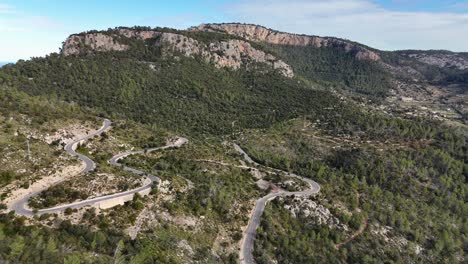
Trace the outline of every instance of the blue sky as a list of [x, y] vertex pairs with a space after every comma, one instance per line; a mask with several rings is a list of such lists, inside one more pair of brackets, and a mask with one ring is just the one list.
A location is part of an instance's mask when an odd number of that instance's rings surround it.
[[105, 29], [109, 27], [138, 25], [175, 27], [180, 29], [206, 22], [230, 22], [234, 21], [259, 24], [284, 31], [317, 35], [334, 36], [350, 39], [378, 48], [387, 50], [402, 49], [447, 49], [457, 51], [468, 51], [468, 0], [303, 0], [207, 0], [163, 1], [135, 0], [131, 1], [119, 0], [83, 0], [79, 1], [53, 0], [0, 0], [0, 61], [15, 61], [19, 59], [27, 59], [33, 56], [43, 56], [51, 52], [57, 52], [63, 40], [70, 34], [93, 29]]

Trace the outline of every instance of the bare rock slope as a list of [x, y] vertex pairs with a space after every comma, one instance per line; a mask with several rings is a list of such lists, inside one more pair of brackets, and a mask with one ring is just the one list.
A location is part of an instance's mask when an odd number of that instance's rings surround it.
[[413, 58], [420, 62], [439, 67], [440, 68], [449, 68], [461, 70], [468, 70], [468, 53], [461, 53], [445, 51], [400, 51], [399, 54], [406, 57]]
[[78, 35], [72, 35], [67, 38], [63, 44], [62, 52], [65, 56], [74, 55], [80, 54], [83, 50], [84, 47], [88, 47], [94, 50], [99, 51], [123, 51], [129, 49], [128, 45], [121, 44], [115, 41], [113, 37], [102, 33], [88, 33], [90, 34]]
[[246, 41], [234, 39], [230, 39], [219, 41], [215, 41], [208, 44], [186, 36], [182, 34], [175, 33], [161, 32], [148, 30], [142, 31], [127, 29], [121, 29], [116, 32], [111, 34], [101, 33], [94, 33], [74, 35], [70, 36], [64, 43], [62, 50], [62, 54], [66, 56], [77, 55], [86, 51], [83, 47], [96, 51], [124, 51], [131, 48], [127, 45], [119, 43], [119, 37], [134, 38], [144, 40], [152, 38], [156, 39], [155, 44], [162, 47], [165, 52], [177, 52], [185, 56], [190, 57], [199, 56], [208, 63], [212, 63], [218, 67], [227, 67], [237, 69], [244, 65], [248, 66], [252, 63], [264, 63], [277, 70], [283, 75], [290, 78], [294, 76], [292, 67], [270, 54], [252, 47], [250, 43]]
[[275, 31], [262, 26], [246, 24], [232, 23], [225, 23], [221, 24], [202, 24], [198, 26], [188, 29], [194, 31], [221, 32], [242, 37], [248, 40], [264, 42], [275, 44], [301, 46], [305, 46], [309, 45], [317, 47], [331, 47], [340, 49], [353, 54], [358, 60], [379, 61], [380, 57], [377, 53], [359, 45], [336, 38], [301, 35]]

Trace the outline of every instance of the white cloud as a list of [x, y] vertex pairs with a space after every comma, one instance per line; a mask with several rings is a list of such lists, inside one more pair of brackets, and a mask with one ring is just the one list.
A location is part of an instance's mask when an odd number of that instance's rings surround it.
[[377, 48], [390, 50], [399, 49], [447, 49], [457, 51], [468, 51], [468, 13], [440, 12], [397, 11], [386, 9], [369, 0], [291, 0], [287, 1], [275, 0], [254, 0], [246, 1], [242, 0], [241, 2], [231, 3], [225, 6], [225, 12], [233, 19], [238, 21], [259, 24], [283, 31], [316, 35], [341, 37], [357, 41]]

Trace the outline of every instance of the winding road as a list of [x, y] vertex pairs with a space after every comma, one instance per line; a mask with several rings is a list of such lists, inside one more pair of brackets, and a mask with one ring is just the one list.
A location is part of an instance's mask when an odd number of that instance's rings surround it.
[[[125, 170], [149, 178], [151, 182], [143, 186], [130, 190], [113, 194], [98, 197], [45, 209], [34, 211], [27, 206], [29, 199], [40, 194], [44, 189], [39, 190], [29, 194], [16, 201], [12, 204], [11, 209], [20, 215], [24, 215], [28, 216], [39, 215], [47, 213], [55, 213], [63, 211], [69, 208], [73, 209], [95, 204], [99, 202], [108, 201], [139, 193], [151, 189], [154, 183], [159, 183], [160, 179], [153, 175], [119, 164], [118, 161], [121, 159], [131, 155], [147, 153], [153, 151], [176, 147], [179, 147], [188, 142], [188, 140], [184, 138], [179, 138], [174, 142], [170, 143], [165, 146], [144, 150], [121, 153], [114, 156], [108, 161], [111, 165], [119, 166]], [[82, 154], [76, 152], [79, 143], [82, 143], [97, 135], [99, 135], [110, 128], [112, 123], [109, 119], [104, 119], [103, 126], [96, 131], [86, 136], [69, 143], [63, 149], [71, 155], [78, 157], [86, 166], [78, 173], [80, 174], [90, 172], [96, 168], [96, 164], [88, 157]]]
[[242, 154], [244, 158], [247, 162], [256, 166], [260, 166], [276, 172], [282, 172], [291, 177], [299, 179], [306, 182], [310, 188], [306, 190], [293, 192], [285, 191], [280, 191], [275, 193], [271, 193], [257, 200], [249, 221], [248, 225], [244, 232], [241, 242], [240, 254], [239, 255], [241, 263], [250, 264], [254, 264], [253, 252], [256, 230], [260, 223], [260, 219], [268, 202], [280, 196], [288, 196], [297, 195], [306, 196], [318, 193], [320, 190], [320, 185], [314, 181], [308, 178], [300, 176], [296, 174], [264, 166], [256, 162], [237, 144], [233, 144], [235, 149]]
[[[76, 147], [77, 149], [79, 143], [82, 143], [97, 135], [99, 135], [110, 128], [112, 123], [109, 119], [104, 119], [102, 127], [97, 130], [96, 131], [76, 140], [69, 143], [63, 149], [71, 155], [75, 156], [82, 160], [85, 166], [79, 173], [86, 173], [95, 169], [96, 165], [91, 159], [86, 156], [76, 152]], [[34, 211], [27, 207], [28, 202], [30, 198], [34, 197], [40, 194], [44, 189], [41, 189], [29, 194], [14, 202], [11, 207], [11, 210], [16, 212], [17, 214], [30, 216], [34, 215]], [[53, 213], [67, 209], [65, 208], [61, 209], [62, 205], [57, 207], [51, 208], [38, 210], [37, 214]], [[76, 208], [75, 206], [70, 208]]]
[[[156, 176], [144, 172], [118, 163], [119, 160], [131, 155], [148, 153], [153, 151], [162, 150], [170, 148], [177, 148], [187, 143], [189, 141], [185, 138], [179, 137], [175, 142], [168, 144], [164, 146], [143, 150], [121, 153], [114, 156], [108, 161], [111, 165], [119, 166], [123, 169], [138, 175], [146, 176], [147, 178], [151, 179], [152, 183], [133, 190], [127, 192], [135, 191], [139, 192], [151, 187], [154, 182], [160, 183], [160, 179]], [[129, 193], [124, 193], [125, 195]], [[118, 193], [121, 194], [123, 193]]]
[[[44, 189], [26, 195], [12, 204], [11, 209], [20, 215], [33, 216], [48, 213], [55, 213], [63, 211], [69, 208], [79, 208], [114, 199], [117, 199], [145, 191], [149, 191], [155, 183], [159, 184], [160, 180], [157, 176], [120, 164], [119, 160], [131, 155], [148, 153], [149, 152], [182, 146], [189, 141], [185, 138], [179, 137], [176, 141], [169, 143], [164, 146], [143, 150], [121, 153], [114, 156], [108, 161], [109, 164], [120, 167], [124, 170], [149, 178], [151, 182], [143, 186], [130, 190], [118, 193], [103, 196], [45, 209], [34, 211], [27, 207], [29, 199], [40, 194]], [[253, 251], [256, 230], [260, 223], [260, 219], [268, 202], [279, 196], [286, 196], [299, 195], [306, 196], [318, 193], [320, 190], [320, 185], [311, 179], [300, 176], [296, 174], [264, 166], [256, 162], [237, 144], [233, 144], [235, 149], [244, 156], [245, 161], [257, 167], [262, 167], [274, 172], [280, 173], [285, 173], [287, 176], [296, 178], [306, 182], [309, 186], [307, 190], [291, 192], [283, 190], [275, 193], [271, 193], [257, 200], [253, 210], [247, 227], [244, 232], [239, 255], [241, 263], [250, 264], [254, 264]], [[63, 149], [71, 155], [77, 157], [86, 165], [79, 173], [86, 173], [95, 169], [96, 165], [90, 158], [82, 154], [76, 152], [79, 143], [82, 143], [97, 135], [99, 135], [110, 128], [112, 123], [109, 119], [104, 119], [102, 127], [86, 136], [78, 139], [67, 144]]]

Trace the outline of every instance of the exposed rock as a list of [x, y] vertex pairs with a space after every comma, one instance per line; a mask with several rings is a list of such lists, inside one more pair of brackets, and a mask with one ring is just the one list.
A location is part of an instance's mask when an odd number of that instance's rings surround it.
[[83, 47], [88, 47], [93, 50], [100, 51], [123, 51], [128, 49], [129, 47], [126, 45], [121, 44], [115, 41], [114, 37], [101, 33], [89, 33], [91, 34], [76, 35], [72, 35], [66, 39], [63, 45], [62, 52], [65, 56], [81, 54]]
[[375, 224], [371, 226], [371, 234], [379, 236], [387, 243], [397, 247], [400, 252], [405, 252], [409, 249], [415, 252], [415, 254], [420, 255], [425, 249], [420, 245], [415, 243], [411, 243], [411, 247], [409, 247], [410, 242], [406, 238], [395, 233], [392, 227], [388, 226], [380, 226], [379, 224]]
[[165, 194], [170, 193], [171, 189], [170, 191], [171, 183], [169, 181], [165, 180], [161, 181], [161, 182], [159, 186], [159, 191], [161, 194]]
[[165, 47], [174, 51], [177, 51], [183, 54], [184, 56], [191, 57], [195, 55], [200, 55], [205, 58], [209, 56], [206, 45], [200, 43], [196, 40], [185, 36], [180, 34], [170, 33], [162, 33], [159, 39], [159, 41], [155, 44], [162, 45], [166, 44]]
[[257, 187], [263, 190], [269, 189], [267, 188], [270, 187], [271, 183], [262, 179], [261, 179], [257, 181], [256, 182]]
[[165, 47], [181, 53], [185, 56], [192, 57], [197, 55], [203, 58], [205, 61], [213, 63], [218, 67], [227, 67], [235, 69], [239, 69], [241, 66], [250, 62], [257, 62], [264, 63], [280, 71], [285, 77], [293, 77], [293, 72], [291, 67], [282, 61], [277, 59], [272, 55], [256, 49], [251, 46], [249, 42], [238, 40], [229, 40], [211, 43], [208, 45], [201, 43], [196, 40], [180, 34], [170, 33], [162, 33], [159, 41], [160, 45], [169, 44]]
[[284, 205], [283, 207], [289, 211], [294, 218], [300, 218], [309, 222], [315, 225], [326, 225], [332, 228], [336, 228], [344, 230], [348, 230], [347, 226], [340, 223], [339, 219], [332, 214], [327, 208], [322, 205], [318, 204], [314, 201], [310, 200], [306, 197], [284, 197], [278, 198], [284, 201]]
[[296, 191], [297, 190], [301, 190], [301, 185], [297, 182], [293, 180], [287, 180], [283, 182], [281, 182], [278, 184], [279, 186], [280, 187], [287, 190], [292, 190]]
[[262, 179], [264, 175], [265, 174], [260, 171], [260, 170], [253, 168], [251, 169], [249, 169], [250, 174], [256, 179]]
[[187, 240], [180, 240], [177, 245], [178, 248], [186, 253], [187, 255], [191, 256], [195, 253], [194, 252], [192, 248], [189, 244]]
[[283, 75], [287, 77], [294, 77], [292, 68], [286, 63], [263, 51], [254, 48], [248, 42], [240, 40], [227, 40], [205, 44], [181, 34], [152, 31], [141, 31], [126, 29], [119, 29], [117, 34], [109, 35], [102, 33], [95, 33], [79, 35], [72, 35], [65, 41], [62, 52], [65, 56], [81, 54], [83, 47], [88, 47], [97, 51], [123, 51], [128, 49], [129, 45], [120, 44], [117, 40], [119, 36], [144, 40], [152, 38], [156, 38], [155, 45], [159, 45], [166, 51], [178, 52], [187, 57], [192, 57], [199, 56], [208, 63], [212, 63], [217, 67], [225, 67], [237, 69], [244, 65], [248, 65], [252, 63], [264, 63], [277, 70]]
[[255, 41], [261, 41], [273, 44], [301, 46], [305, 46], [309, 45], [317, 47], [331, 47], [341, 49], [347, 52], [353, 53], [357, 59], [363, 60], [376, 61], [380, 60], [380, 57], [377, 53], [366, 48], [337, 38], [302, 35], [280, 32], [256, 25], [232, 23], [227, 23], [223, 24], [204, 24], [188, 29], [195, 31], [221, 32], [242, 37], [248, 40]]
[[418, 244], [416, 244], [414, 250], [417, 255], [420, 255], [424, 249], [423, 247], [422, 247]]
[[411, 58], [413, 58], [423, 63], [424, 63], [442, 68], [454, 68], [460, 70], [468, 70], [468, 53], [459, 53], [443, 51], [437, 52], [433, 51], [427, 52], [420, 52], [404, 51], [399, 53], [402, 55]]
[[39, 135], [31, 134], [31, 138], [34, 138], [39, 139], [47, 143], [47, 144], [51, 144], [55, 141], [59, 144], [65, 144], [69, 143], [74, 140], [73, 139], [81, 137], [86, 135], [90, 132], [89, 128], [84, 126], [81, 124], [74, 124], [70, 125], [67, 125], [69, 126], [57, 130], [54, 134]]
[[132, 38], [132, 37], [144, 40], [147, 39], [154, 38], [159, 36], [163, 33], [159, 32], [150, 30], [142, 30], [144, 31], [137, 30], [133, 30], [124, 28], [120, 28], [118, 31], [120, 35], [122, 35], [128, 38]]
[[390, 240], [389, 235], [389, 234], [392, 229], [393, 228], [389, 226], [385, 226], [375, 225], [375, 228], [373, 225], [371, 231], [373, 234], [381, 236], [387, 242]]
[[276, 69], [280, 70], [280, 71], [284, 76], [291, 77], [293, 76], [293, 72], [291, 67], [282, 61], [277, 59], [272, 55], [256, 49], [251, 46], [250, 43], [244, 41], [238, 40], [230, 40], [226, 41], [222, 41], [218, 43], [210, 43], [209, 50], [212, 55], [211, 60], [216, 64], [222, 67], [231, 67], [236, 69], [240, 67], [243, 62], [243, 59], [246, 58], [255, 62], [265, 63]]

